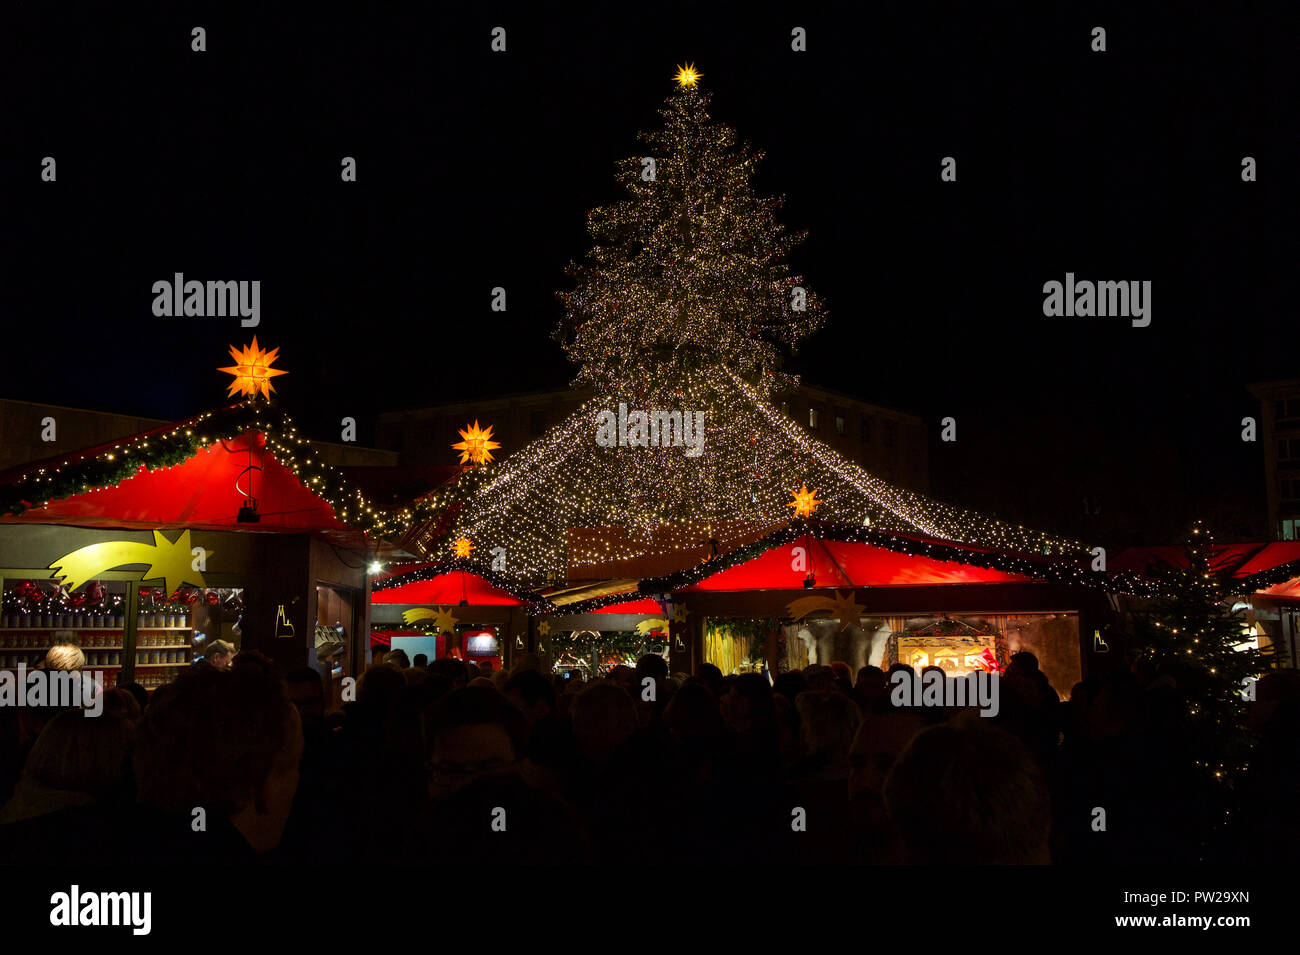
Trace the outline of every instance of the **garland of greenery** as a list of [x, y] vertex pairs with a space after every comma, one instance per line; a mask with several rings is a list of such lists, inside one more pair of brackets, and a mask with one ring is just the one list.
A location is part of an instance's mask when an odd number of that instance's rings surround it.
[[299, 435], [296, 426], [287, 414], [264, 399], [252, 398], [238, 404], [206, 412], [176, 424], [131, 438], [89, 455], [72, 456], [55, 463], [30, 467], [15, 481], [0, 488], [0, 513], [16, 516], [78, 494], [118, 485], [138, 474], [141, 468], [152, 471], [185, 463], [205, 447], [232, 440], [249, 430], [265, 434], [267, 451], [294, 474], [304, 486], [330, 505], [338, 520], [371, 535], [385, 536], [410, 524], [411, 508], [388, 513], [374, 505], [336, 468], [325, 463], [311, 441]]

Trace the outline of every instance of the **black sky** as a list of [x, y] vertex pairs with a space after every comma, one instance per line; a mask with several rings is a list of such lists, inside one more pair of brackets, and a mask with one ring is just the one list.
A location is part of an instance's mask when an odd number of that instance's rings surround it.
[[[341, 416], [357, 416], [366, 442], [380, 410], [566, 384], [572, 371], [551, 339], [565, 262], [586, 252], [585, 211], [618, 197], [612, 163], [637, 151], [636, 131], [654, 124], [676, 63], [694, 60], [713, 94], [713, 113], [766, 152], [759, 188], [788, 197], [781, 220], [811, 234], [794, 265], [828, 301], [832, 320], [792, 363], [811, 382], [924, 415], [931, 423], [931, 470], [937, 495], [1052, 530], [1161, 541], [1207, 509], [1234, 533], [1264, 532], [1262, 451], [1239, 440], [1241, 416], [1258, 412], [1246, 382], [1295, 375], [1296, 7], [1292, 3], [1183, 4], [1163, 17], [1118, 4], [897, 4], [831, 6], [657, 3], [554, 8], [417, 4], [396, 12], [319, 8], [308, 14], [230, 12], [225, 4], [154, 4], [126, 10], [21, 2], [3, 16], [0, 271], [0, 396], [171, 418], [222, 403], [226, 346], [248, 338], [235, 319], [154, 318], [150, 285], [181, 270], [188, 278], [262, 280], [261, 343], [282, 348], [281, 400], [315, 436], [336, 439]], [[1044, 319], [1041, 285], [1070, 271], [1082, 278], [1152, 280], [1153, 322], [1145, 329], [1118, 319]], [[957, 417], [958, 442], [939, 444], [937, 420]], [[958, 183], [939, 182], [940, 157], [957, 157]], [[340, 182], [340, 157], [357, 157], [359, 182]], [[1257, 157], [1260, 182], [1240, 181], [1241, 156]], [[44, 155], [57, 157], [58, 183], [38, 181]], [[490, 288], [508, 289], [507, 314], [489, 311]], [[808, 53], [790, 52], [790, 29], [808, 28]], [[508, 53], [490, 52], [490, 29], [507, 27]], [[190, 51], [190, 27], [207, 28], [208, 52]], [[1090, 52], [1090, 30], [1106, 27], [1108, 52]], [[1082, 497], [1102, 501], [1105, 518], [1083, 518]]]

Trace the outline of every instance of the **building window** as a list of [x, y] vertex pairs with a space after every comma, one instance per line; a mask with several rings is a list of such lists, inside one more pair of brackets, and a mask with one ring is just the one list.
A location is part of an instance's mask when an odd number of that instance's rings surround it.
[[885, 448], [891, 449], [895, 446], [896, 430], [896, 423], [891, 420], [886, 420], [883, 424], [883, 444]]
[[1280, 539], [1285, 540], [1295, 540], [1300, 529], [1300, 520], [1294, 519], [1289, 519], [1281, 521], [1281, 528]]
[[1294, 399], [1276, 400], [1275, 405], [1275, 427], [1289, 427], [1300, 426], [1300, 399]]
[[816, 408], [810, 406], [809, 410], [808, 427], [812, 430], [818, 430], [818, 412]]
[[1285, 478], [1280, 481], [1281, 487], [1281, 496], [1284, 506], [1288, 506], [1293, 503], [1300, 502], [1300, 478]]
[[1295, 439], [1280, 439], [1278, 442], [1278, 456], [1279, 462], [1287, 462], [1300, 460], [1300, 438]]
[[872, 443], [872, 420], [868, 417], [864, 416], [861, 421], [860, 428], [860, 439], [863, 444], [868, 444]]
[[845, 432], [845, 417], [838, 415], [834, 419], [834, 427], [836, 435], [843, 435]]
[[781, 402], [781, 413], [784, 415], [789, 416], [789, 403], [785, 401]]
[[535, 437], [540, 435], [545, 431], [546, 425], [546, 410], [536, 410], [531, 412], [530, 419], [530, 427], [531, 435]]

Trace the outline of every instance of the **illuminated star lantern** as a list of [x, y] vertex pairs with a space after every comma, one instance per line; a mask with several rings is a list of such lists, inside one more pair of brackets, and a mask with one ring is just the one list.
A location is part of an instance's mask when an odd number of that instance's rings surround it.
[[805, 484], [801, 484], [800, 490], [790, 492], [794, 495], [794, 500], [787, 505], [795, 509], [795, 517], [810, 517], [818, 505], [823, 502], [815, 497], [818, 491], [808, 491]]
[[492, 459], [491, 450], [497, 449], [501, 447], [500, 443], [491, 440], [493, 426], [489, 425], [485, 430], [481, 428], [477, 420], [465, 429], [457, 429], [464, 440], [452, 445], [453, 449], [461, 451], [460, 460], [462, 464], [468, 462], [478, 465], [489, 463]]
[[695, 88], [702, 74], [697, 71], [693, 64], [686, 64], [688, 65], [678, 67], [678, 71], [673, 78], [677, 83], [680, 88]]
[[469, 558], [473, 546], [468, 538], [462, 537], [456, 540], [454, 544], [454, 555], [458, 558]]
[[271, 378], [288, 372], [271, 367], [278, 355], [278, 347], [267, 351], [261, 350], [254, 335], [253, 342], [242, 351], [233, 346], [230, 347], [230, 353], [236, 365], [217, 369], [235, 376], [229, 387], [228, 397], [238, 394], [252, 396], [260, 394], [269, 399], [274, 389], [270, 382]]

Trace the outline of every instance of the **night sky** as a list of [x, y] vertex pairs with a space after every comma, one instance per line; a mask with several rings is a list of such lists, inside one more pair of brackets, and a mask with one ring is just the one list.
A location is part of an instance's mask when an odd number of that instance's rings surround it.
[[[281, 349], [280, 399], [313, 436], [337, 441], [341, 416], [356, 416], [365, 443], [381, 410], [566, 385], [574, 372], [552, 340], [566, 261], [587, 253], [586, 210], [619, 198], [612, 163], [637, 152], [636, 131], [655, 125], [677, 63], [696, 63], [716, 117], [766, 152], [758, 187], [787, 197], [781, 221], [810, 235], [793, 265], [829, 303], [830, 322], [790, 364], [811, 383], [926, 416], [934, 494], [1048, 530], [1116, 543], [1169, 540], [1198, 515], [1219, 521], [1220, 536], [1265, 533], [1263, 449], [1240, 441], [1240, 418], [1259, 411], [1246, 383], [1295, 375], [1295, 260], [1296, 91], [1294, 4], [1179, 4], [1167, 19], [1131, 12], [1126, 4], [980, 4], [949, 12], [907, 2], [827, 8], [733, 4], [727, 17], [702, 4], [619, 4], [596, 10], [420, 4], [398, 14], [315, 7], [310, 15], [236, 14], [215, 3], [88, 9], [69, 4], [11, 3], [0, 27], [1, 148], [0, 309], [4, 338], [0, 396], [175, 419], [224, 402], [226, 348], [249, 338]], [[234, 318], [154, 318], [151, 284], [179, 272], [198, 280], [262, 280], [262, 325], [246, 332]], [[1070, 272], [1089, 280], [1151, 280], [1152, 325], [1141, 329], [1120, 318], [1044, 318], [1042, 284]], [[958, 442], [940, 444], [938, 420], [957, 418]], [[939, 182], [941, 156], [957, 157], [958, 182]], [[340, 182], [341, 157], [357, 157], [358, 183]], [[808, 28], [808, 52], [790, 52], [791, 27]], [[490, 289], [507, 288], [508, 313], [489, 311]], [[40, 182], [40, 160], [57, 158], [58, 183]], [[1090, 52], [1092, 26], [1107, 28], [1107, 53]], [[1240, 181], [1244, 155], [1258, 159], [1259, 182]], [[207, 28], [207, 53], [190, 51], [192, 26]], [[492, 53], [490, 30], [507, 27], [508, 52]], [[1084, 515], [1083, 497], [1102, 505], [1101, 515]]]

